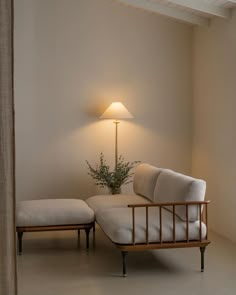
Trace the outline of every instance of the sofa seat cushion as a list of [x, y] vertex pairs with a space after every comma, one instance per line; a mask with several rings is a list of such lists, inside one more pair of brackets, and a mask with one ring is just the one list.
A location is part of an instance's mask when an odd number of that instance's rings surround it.
[[[194, 178], [175, 172], [171, 170], [166, 169], [162, 171], [157, 179], [156, 186], [154, 192], [154, 203], [179, 202], [204, 201], [205, 196], [206, 184], [203, 180]], [[196, 205], [191, 205], [188, 209], [188, 217], [189, 221], [195, 221], [199, 219], [199, 207]], [[176, 209], [176, 213], [181, 219], [186, 220], [186, 206], [177, 206]]]
[[[96, 217], [98, 223], [105, 233], [114, 243], [123, 244], [132, 244], [132, 208], [114, 208], [112, 209], [105, 209], [97, 212]], [[135, 208], [135, 243], [146, 243], [146, 219], [145, 208]], [[149, 207], [149, 242], [160, 242], [159, 208], [155, 207]], [[173, 214], [163, 208], [162, 211], [162, 242], [168, 242], [173, 241]], [[175, 229], [176, 235], [176, 241], [182, 241], [186, 240], [186, 223], [176, 216], [176, 225]], [[189, 240], [199, 240], [199, 220], [194, 222], [189, 222]], [[202, 223], [202, 239], [205, 239], [206, 235], [206, 227], [204, 223]]]
[[151, 203], [149, 200], [139, 195], [118, 194], [116, 195], [98, 195], [91, 197], [86, 200], [87, 204], [94, 210], [95, 214], [100, 210], [111, 208], [123, 207], [127, 207], [130, 204], [142, 204]]
[[143, 164], [138, 165], [135, 171], [133, 185], [133, 189], [136, 194], [140, 195], [149, 199], [153, 202], [154, 192], [154, 191], [157, 179], [162, 170], [161, 168], [158, 168], [145, 163], [141, 163]]
[[72, 225], [92, 223], [95, 219], [93, 209], [89, 208], [85, 201], [77, 199], [42, 199], [40, 200], [32, 200], [22, 201], [17, 204], [16, 211], [16, 223], [17, 227], [24, 227], [45, 226], [68, 225]]

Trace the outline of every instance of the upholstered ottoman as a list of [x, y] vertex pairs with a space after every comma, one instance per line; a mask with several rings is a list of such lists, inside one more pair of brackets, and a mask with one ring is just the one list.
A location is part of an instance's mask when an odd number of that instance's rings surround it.
[[94, 222], [95, 218], [93, 210], [82, 200], [76, 199], [42, 199], [38, 200], [34, 200], [22, 201], [17, 204], [16, 211], [16, 230], [18, 234], [18, 253], [21, 254], [22, 252], [22, 240], [23, 232], [49, 231], [60, 230], [78, 230], [78, 236], [81, 229], [84, 229], [86, 233], [86, 240], [87, 248], [89, 248], [89, 233], [91, 228], [95, 229], [94, 228]]

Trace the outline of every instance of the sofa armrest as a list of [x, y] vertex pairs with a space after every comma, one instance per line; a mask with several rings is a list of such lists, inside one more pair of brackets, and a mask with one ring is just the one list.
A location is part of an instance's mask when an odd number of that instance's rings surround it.
[[169, 206], [184, 205], [206, 205], [210, 203], [210, 201], [191, 201], [187, 202], [174, 202], [158, 203], [142, 204], [129, 204], [128, 207], [159, 207]]
[[[131, 204], [127, 206], [132, 209], [132, 241], [135, 246], [135, 208], [145, 208], [146, 216], [146, 244], [149, 244], [148, 234], [149, 230], [148, 231], [149, 217], [149, 207], [159, 207], [159, 219], [160, 229], [159, 233], [160, 237], [159, 238], [161, 244], [162, 242], [162, 209], [165, 209], [172, 213], [173, 223], [173, 227], [172, 231], [173, 235], [173, 243], [176, 243], [175, 233], [176, 223], [176, 207], [181, 206], [185, 206], [186, 218], [185, 222], [186, 224], [186, 240], [185, 242], [189, 243], [189, 224], [189, 220], [188, 213], [189, 207], [194, 205], [199, 207], [199, 221], [198, 219], [199, 225], [199, 242], [202, 242], [203, 238], [202, 237], [202, 222], [204, 222], [206, 226], [206, 241], [208, 238], [208, 213], [207, 206], [211, 201], [192, 201], [188, 202], [172, 202], [162, 203], [140, 204]], [[203, 214], [203, 206], [205, 209], [205, 214]], [[170, 208], [167, 207], [172, 207]]]

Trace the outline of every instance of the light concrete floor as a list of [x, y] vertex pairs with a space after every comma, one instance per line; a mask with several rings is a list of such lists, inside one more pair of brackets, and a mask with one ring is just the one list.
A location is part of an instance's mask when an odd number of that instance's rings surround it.
[[75, 231], [32, 233], [25, 233], [23, 239], [23, 255], [18, 257], [18, 283], [19, 295], [76, 295], [80, 294], [89, 295], [119, 295], [124, 294], [135, 295], [155, 294], [174, 295], [183, 294], [193, 295], [197, 294], [206, 295], [213, 294], [236, 295], [236, 245], [212, 233], [209, 238], [213, 241], [206, 250], [205, 273], [200, 273], [200, 252], [198, 248], [186, 249], [171, 249], [129, 253], [127, 260], [128, 277], [124, 278], [121, 275], [122, 268], [121, 261], [121, 255], [98, 227], [96, 231], [96, 247], [91, 246], [88, 253], [85, 248], [85, 235], [81, 232], [81, 243], [78, 249], [77, 244], [77, 235]]

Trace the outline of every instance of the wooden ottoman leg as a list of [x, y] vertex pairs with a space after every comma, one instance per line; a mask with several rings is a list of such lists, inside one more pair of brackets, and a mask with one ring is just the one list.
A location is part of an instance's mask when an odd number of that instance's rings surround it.
[[95, 239], [95, 223], [94, 221], [93, 228], [93, 239]]
[[79, 248], [80, 245], [80, 230], [79, 228], [77, 232], [78, 236], [78, 241], [77, 242]]
[[93, 246], [94, 248], [96, 244], [95, 240], [96, 242], [95, 235], [95, 221], [93, 224]]
[[23, 232], [17, 232], [18, 236], [18, 254], [21, 255], [22, 253], [22, 242]]
[[89, 249], [89, 237], [90, 229], [92, 228], [85, 228], [86, 236], [86, 248]]

